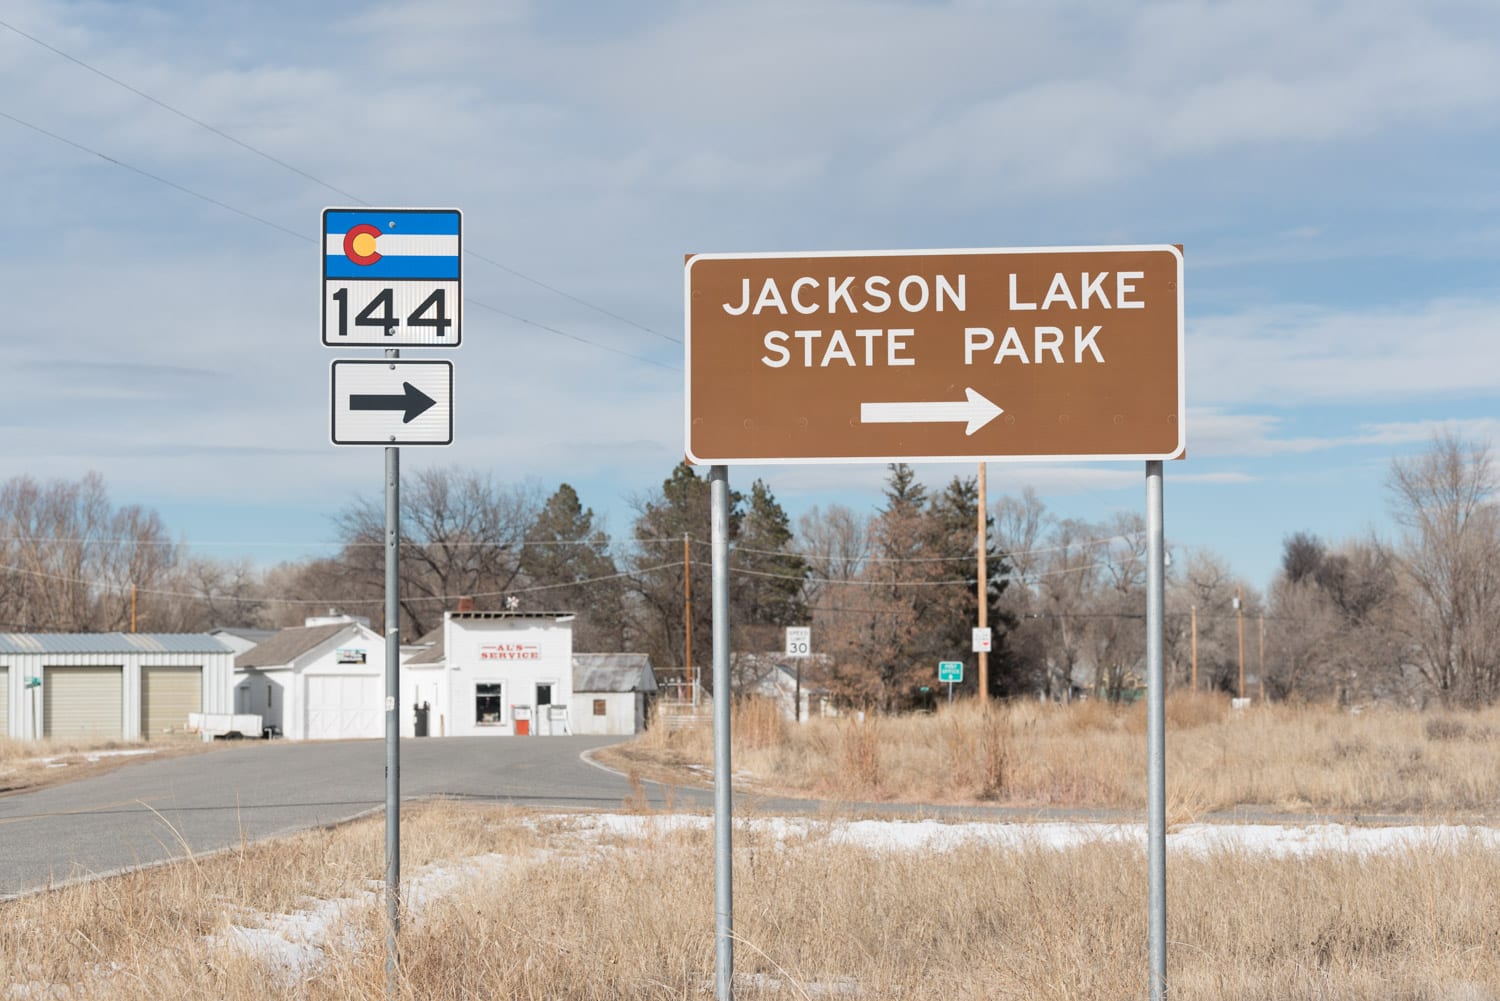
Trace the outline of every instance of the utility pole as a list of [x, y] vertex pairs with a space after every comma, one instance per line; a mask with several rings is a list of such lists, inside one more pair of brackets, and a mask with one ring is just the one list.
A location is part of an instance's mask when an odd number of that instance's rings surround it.
[[1191, 687], [1195, 694], [1198, 689], [1198, 643], [1197, 626], [1196, 605], [1190, 606], [1191, 616]]
[[1258, 670], [1259, 695], [1261, 702], [1265, 703], [1265, 638], [1264, 615], [1260, 614], [1258, 621], [1259, 643]]
[[1237, 614], [1238, 642], [1238, 698], [1245, 699], [1244, 662], [1244, 637], [1242, 589], [1238, 589], [1233, 603]]
[[[987, 601], [988, 597], [987, 578], [987, 512], [986, 463], [980, 462], [978, 473], [978, 625], [981, 630], [987, 627]], [[981, 650], [978, 654], [978, 695], [982, 705], [988, 705], [988, 653]]]

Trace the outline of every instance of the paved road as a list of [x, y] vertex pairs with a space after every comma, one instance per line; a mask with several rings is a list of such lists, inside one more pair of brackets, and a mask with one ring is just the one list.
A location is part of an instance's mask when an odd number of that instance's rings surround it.
[[[131, 763], [100, 776], [0, 798], [0, 899], [82, 877], [223, 849], [239, 843], [346, 820], [384, 807], [384, 742], [377, 740], [340, 742], [251, 742], [205, 754]], [[488, 802], [581, 809], [619, 809], [633, 791], [626, 779], [583, 761], [582, 754], [623, 738], [552, 737], [546, 738], [478, 737], [402, 741], [402, 795], [405, 800], [442, 796]], [[1076, 822], [1143, 823], [1141, 810], [838, 803], [852, 814], [1003, 821], [1067, 820]], [[1304, 824], [1322, 822], [1380, 824], [1432, 822], [1421, 817], [1326, 814], [1286, 814], [1243, 808], [1197, 818], [1217, 822]], [[830, 806], [816, 801], [769, 798], [736, 793], [735, 812], [815, 813]], [[680, 786], [670, 792], [670, 805], [690, 809], [711, 809], [711, 791]], [[643, 789], [655, 809], [669, 806], [665, 790], [648, 782]], [[1494, 817], [1447, 818], [1449, 822], [1492, 824]]]
[[[0, 799], [0, 898], [73, 879], [231, 846], [241, 842], [342, 821], [385, 806], [384, 741], [250, 743], [205, 754], [135, 762], [99, 776]], [[480, 737], [403, 740], [401, 778], [403, 800], [439, 796], [532, 806], [618, 809], [633, 790], [623, 778], [582, 761], [581, 754], [621, 738], [554, 737], [542, 739]], [[674, 802], [710, 804], [710, 795], [698, 789], [674, 792]], [[664, 805], [661, 789], [647, 785], [647, 795], [656, 806]]]

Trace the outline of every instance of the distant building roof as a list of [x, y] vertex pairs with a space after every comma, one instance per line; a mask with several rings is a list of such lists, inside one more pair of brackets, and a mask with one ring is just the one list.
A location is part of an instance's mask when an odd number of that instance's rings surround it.
[[572, 658], [573, 686], [575, 692], [655, 692], [658, 687], [648, 655], [635, 653], [618, 653], [596, 654], [574, 654]]
[[263, 641], [275, 634], [277, 630], [273, 629], [242, 627], [232, 626], [228, 627], [215, 627], [209, 630], [210, 635], [228, 634], [248, 639], [255, 639]]
[[576, 613], [561, 611], [530, 611], [510, 610], [508, 611], [467, 611], [463, 612], [451, 611], [444, 614], [448, 619], [456, 621], [472, 621], [514, 619], [548, 619], [561, 620], [574, 618]]
[[221, 654], [233, 651], [211, 635], [198, 633], [177, 634], [104, 632], [98, 633], [0, 633], [0, 654], [103, 654], [126, 653], [208, 653]]
[[417, 641], [417, 645], [423, 645], [427, 648], [409, 658], [406, 663], [410, 665], [417, 665], [440, 664], [445, 660], [445, 651], [442, 627], [438, 627], [426, 634]]
[[285, 665], [333, 637], [348, 630], [362, 628], [355, 622], [340, 622], [326, 625], [307, 627], [292, 627], [280, 630], [268, 639], [235, 658], [234, 667], [238, 669]]

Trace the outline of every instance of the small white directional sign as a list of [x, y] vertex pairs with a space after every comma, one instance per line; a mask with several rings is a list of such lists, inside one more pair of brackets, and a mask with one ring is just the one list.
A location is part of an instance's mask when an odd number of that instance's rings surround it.
[[451, 445], [453, 440], [452, 400], [453, 366], [449, 361], [380, 360], [339, 360], [331, 364], [332, 443], [336, 445]]

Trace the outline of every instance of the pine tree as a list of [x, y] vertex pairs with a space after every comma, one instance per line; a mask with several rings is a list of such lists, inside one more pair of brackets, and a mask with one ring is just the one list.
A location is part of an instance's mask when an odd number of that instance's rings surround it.
[[624, 587], [610, 551], [610, 537], [594, 527], [592, 510], [583, 507], [574, 487], [564, 482], [545, 504], [535, 522], [521, 556], [521, 567], [530, 588], [546, 588], [529, 592], [526, 603], [530, 607], [574, 612], [577, 617], [574, 627], [574, 648], [579, 651], [614, 652], [625, 649]]

